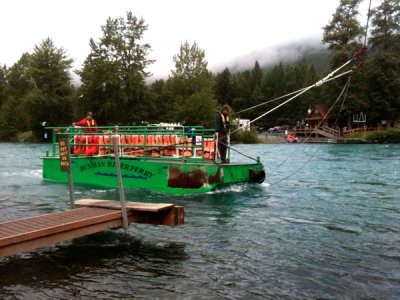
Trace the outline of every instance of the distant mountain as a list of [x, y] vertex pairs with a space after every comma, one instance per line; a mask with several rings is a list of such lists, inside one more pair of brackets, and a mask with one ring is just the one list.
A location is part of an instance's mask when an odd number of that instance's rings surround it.
[[239, 72], [253, 68], [256, 61], [258, 61], [260, 65], [263, 69], [268, 69], [281, 63], [285, 65], [294, 64], [304, 58], [309, 62], [313, 64], [317, 73], [322, 73], [329, 66], [329, 52], [326, 47], [316, 40], [306, 40], [304, 41], [299, 41], [287, 44], [255, 51], [239, 57], [219, 70], [216, 72], [220, 72], [227, 66], [232, 73]]

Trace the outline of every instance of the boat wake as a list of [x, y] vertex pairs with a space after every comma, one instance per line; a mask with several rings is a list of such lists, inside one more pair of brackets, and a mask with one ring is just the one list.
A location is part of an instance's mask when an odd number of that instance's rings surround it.
[[241, 193], [249, 190], [254, 189], [255, 185], [256, 187], [265, 185], [264, 183], [259, 185], [250, 184], [246, 183], [242, 183], [244, 184], [231, 185], [221, 188], [213, 190], [209, 192], [206, 193], [209, 194], [215, 194], [234, 193]]

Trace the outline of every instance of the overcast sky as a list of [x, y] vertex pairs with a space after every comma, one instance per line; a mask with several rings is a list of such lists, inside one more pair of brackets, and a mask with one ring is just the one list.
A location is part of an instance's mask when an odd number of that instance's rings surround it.
[[[152, 48], [149, 58], [157, 61], [148, 69], [156, 77], [167, 76], [174, 67], [172, 56], [178, 53], [181, 43], [187, 40], [191, 44], [195, 41], [201, 49], [205, 50], [209, 68], [213, 71], [225, 66], [236, 59], [280, 45], [301, 40], [322, 40], [322, 26], [327, 25], [340, 2], [339, 0], [185, 0], [71, 0], [67, 1], [55, 0], [0, 0], [0, 7], [0, 65], [12, 66], [24, 52], [32, 53], [35, 45], [39, 45], [45, 38], [50, 37], [57, 47], [63, 47], [68, 57], [74, 59], [74, 69], [80, 69], [84, 60], [89, 53], [89, 39], [92, 38], [97, 42], [102, 35], [101, 26], [105, 25], [107, 18], [125, 17], [128, 10], [135, 15], [143, 18], [148, 26], [148, 30], [144, 34], [143, 42], [149, 43]], [[360, 9], [362, 15], [361, 24], [365, 25], [369, 1], [365, 0]]]

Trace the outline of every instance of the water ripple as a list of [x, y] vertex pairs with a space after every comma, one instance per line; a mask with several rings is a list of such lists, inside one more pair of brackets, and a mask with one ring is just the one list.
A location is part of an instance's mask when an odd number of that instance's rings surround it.
[[[267, 182], [260, 185], [244, 184], [225, 188], [205, 194], [177, 196], [138, 190], [126, 190], [126, 199], [137, 201], [174, 203], [185, 206], [185, 226], [172, 228], [139, 224], [130, 226], [127, 237], [121, 230], [104, 232], [30, 252], [0, 259], [0, 293], [3, 299], [119, 299], [143, 298], [150, 299], [397, 299], [400, 294], [400, 245], [399, 232], [400, 204], [398, 195], [400, 160], [400, 145], [295, 145], [284, 145], [234, 145], [242, 152], [261, 157], [268, 175]], [[68, 186], [61, 184], [46, 184], [42, 182], [40, 156], [48, 149], [48, 145], [29, 144], [31, 151], [25, 151], [28, 145], [12, 144], [0, 144], [1, 165], [0, 170], [0, 222], [50, 212], [68, 209]], [[118, 190], [76, 186], [75, 197], [80, 198], [119, 199]], [[234, 153], [232, 160], [247, 160]], [[288, 178], [275, 185], [281, 178]]]

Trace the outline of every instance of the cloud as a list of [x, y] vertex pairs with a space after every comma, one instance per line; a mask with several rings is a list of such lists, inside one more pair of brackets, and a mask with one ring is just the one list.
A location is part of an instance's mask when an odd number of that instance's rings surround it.
[[[339, 4], [339, 0], [281, 0], [277, 1], [267, 0], [159, 0], [120, 0], [116, 1], [106, 0], [87, 1], [73, 0], [66, 1], [42, 0], [3, 0], [1, 4], [2, 16], [0, 20], [0, 30], [2, 38], [2, 47], [0, 47], [0, 63], [10, 66], [16, 62], [24, 52], [33, 52], [34, 47], [47, 37], [51, 38], [57, 47], [64, 48], [68, 56], [75, 61], [74, 69], [80, 69], [90, 50], [89, 45], [90, 37], [97, 41], [102, 35], [101, 28], [109, 17], [114, 18], [125, 17], [128, 10], [135, 15], [143, 18], [148, 26], [143, 42], [149, 43], [153, 50], [148, 58], [157, 60], [149, 69], [156, 77], [168, 76], [174, 67], [172, 57], [179, 52], [180, 44], [187, 40], [191, 43], [196, 41], [200, 48], [205, 50], [210, 69], [214, 70], [239, 58], [251, 62], [254, 56], [267, 60], [279, 60], [279, 55], [270, 49], [289, 42], [322, 35], [322, 27], [328, 23]], [[365, 5], [360, 8], [361, 15], [365, 16]]]

